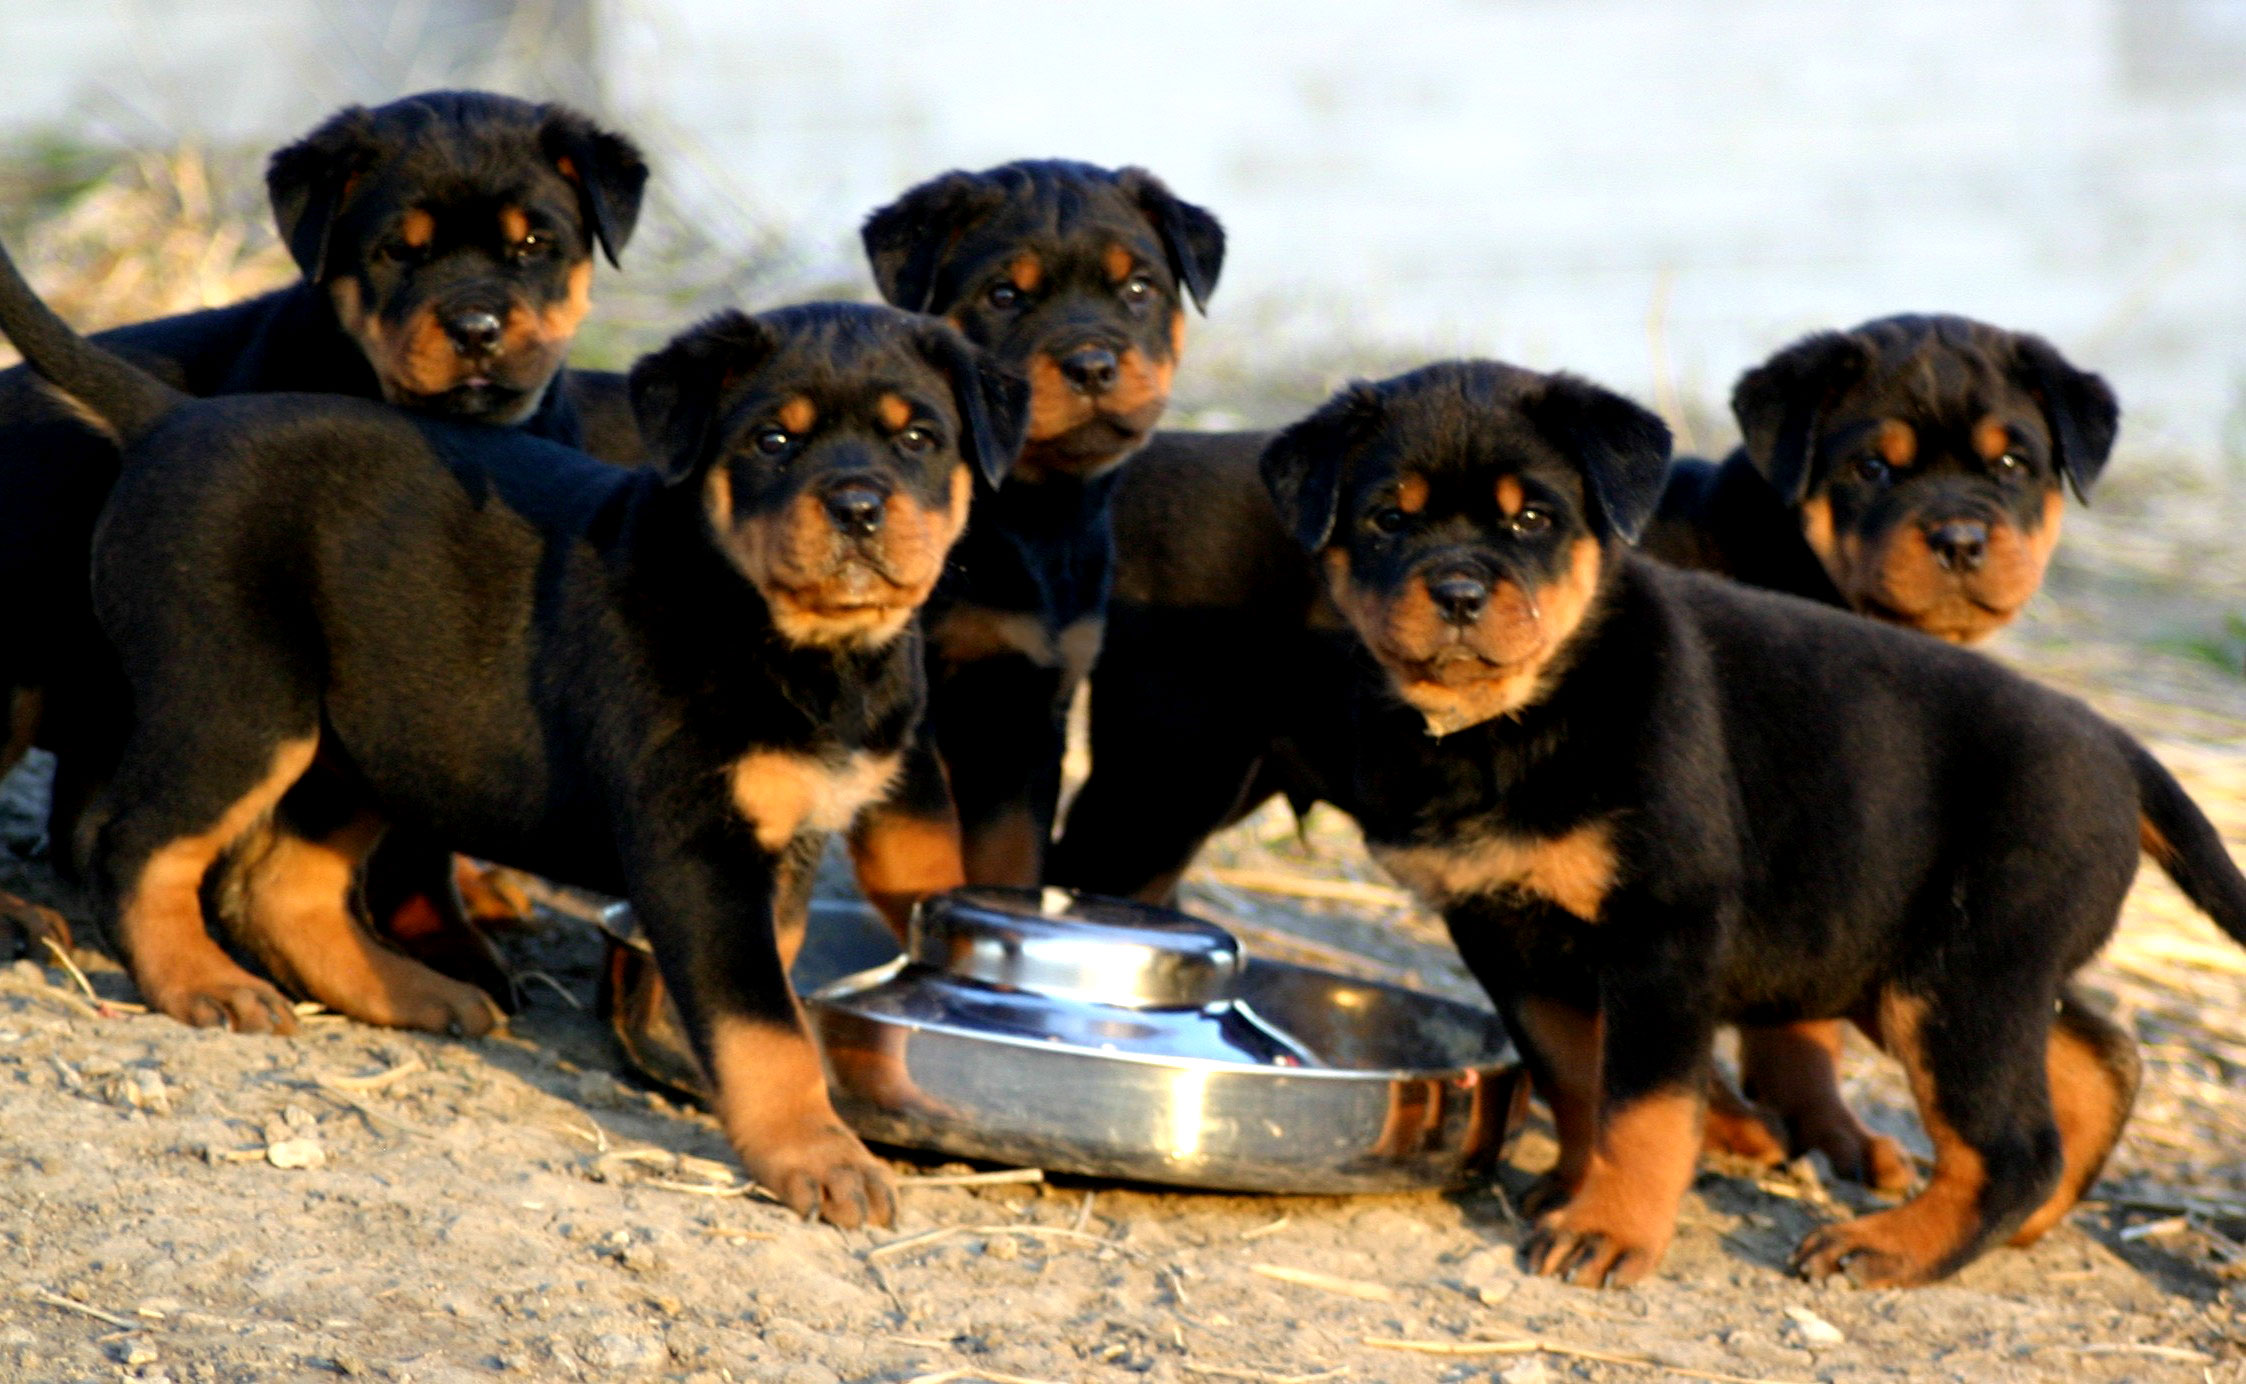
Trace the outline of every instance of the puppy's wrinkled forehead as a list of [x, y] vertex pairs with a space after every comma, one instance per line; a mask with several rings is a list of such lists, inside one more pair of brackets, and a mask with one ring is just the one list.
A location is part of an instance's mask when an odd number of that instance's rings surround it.
[[1485, 493], [1498, 475], [1532, 473], [1571, 493], [1581, 493], [1581, 459], [1570, 456], [1522, 407], [1525, 400], [1543, 393], [1544, 378], [1509, 366], [1473, 371], [1428, 372], [1409, 387], [1391, 393], [1385, 403], [1383, 424], [1359, 458], [1360, 483], [1381, 483], [1393, 474], [1410, 474], [1426, 481], [1433, 495]]
[[1112, 178], [1093, 168], [1072, 176], [1067, 164], [1056, 168], [1011, 166], [988, 174], [1005, 192], [1004, 200], [964, 231], [946, 256], [936, 284], [936, 301], [949, 301], [971, 286], [964, 280], [994, 258], [1013, 258], [1026, 251], [1063, 262], [1097, 258], [1111, 246], [1120, 245], [1148, 264], [1162, 265], [1165, 253], [1159, 235], [1144, 213]]
[[775, 395], [844, 399], [872, 390], [906, 388], [949, 415], [948, 381], [919, 348], [899, 314], [872, 311], [854, 312], [785, 308], [762, 315], [775, 329], [777, 343], [772, 353], [743, 375], [728, 382], [728, 413], [752, 411]]

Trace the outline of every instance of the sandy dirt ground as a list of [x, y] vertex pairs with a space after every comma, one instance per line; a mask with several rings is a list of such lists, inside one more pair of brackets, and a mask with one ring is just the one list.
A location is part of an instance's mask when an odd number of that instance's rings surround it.
[[[1705, 1168], [1661, 1273], [1637, 1290], [1596, 1293], [1521, 1275], [1510, 1201], [1554, 1152], [1541, 1122], [1519, 1137], [1498, 1185], [1466, 1192], [1339, 1199], [1206, 1195], [1074, 1179], [953, 1186], [965, 1167], [896, 1154], [907, 1190], [896, 1229], [852, 1233], [801, 1223], [743, 1188], [712, 1121], [629, 1080], [592, 1015], [597, 937], [567, 918], [510, 941], [517, 964], [540, 972], [510, 1033], [471, 1043], [400, 1034], [315, 1015], [296, 1038], [234, 1037], [132, 1012], [130, 983], [97, 948], [76, 953], [97, 1001], [52, 957], [0, 971], [0, 1380], [550, 1380], [1055, 1381], [2043, 1380], [2246, 1380], [2246, 958], [2148, 870], [2089, 986], [2142, 1040], [2149, 1078], [2130, 1129], [2091, 1202], [2032, 1252], [1998, 1250], [1941, 1287], [1870, 1293], [1789, 1278], [1785, 1256], [1805, 1230], [1866, 1200], [1809, 1161], [1774, 1177]], [[2195, 496], [2117, 490], [2073, 536], [2047, 593], [1998, 654], [2082, 694], [2146, 737], [2246, 850], [2246, 683], [2224, 636], [2224, 601], [2243, 589], [2226, 506]], [[1474, 996], [1434, 923], [1377, 873], [1342, 817], [1321, 810], [1300, 826], [1273, 807], [1221, 838], [1189, 885], [1195, 907], [1235, 921], [1254, 948]], [[36, 823], [45, 785], [34, 762], [0, 796], [0, 882], [87, 918], [49, 869]], [[1861, 1047], [1849, 1061], [1850, 1097], [1880, 1126], [1925, 1150], [1895, 1068]]]

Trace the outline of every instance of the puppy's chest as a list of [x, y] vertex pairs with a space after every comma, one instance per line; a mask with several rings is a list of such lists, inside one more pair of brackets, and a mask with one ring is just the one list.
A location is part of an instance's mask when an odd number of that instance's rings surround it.
[[801, 834], [834, 832], [849, 827], [863, 808], [887, 795], [899, 772], [901, 756], [896, 750], [792, 749], [758, 748], [736, 759], [727, 771], [731, 800], [766, 851], [779, 852]]
[[1417, 738], [1361, 741], [1354, 779], [1355, 810], [1375, 860], [1430, 907], [1445, 912], [1474, 901], [1506, 906], [1549, 905], [1583, 922], [1599, 922], [1621, 871], [1611, 816], [1587, 799], [1579, 767], [1549, 760], [1529, 765], [1511, 753], [1490, 754], [1466, 737], [1457, 745]]
[[1547, 835], [1482, 828], [1403, 843], [1367, 840], [1372, 855], [1389, 873], [1431, 907], [1446, 912], [1475, 901], [1550, 905], [1586, 923], [1599, 923], [1620, 871], [1612, 833], [1605, 821], [1592, 821], [1561, 833]]

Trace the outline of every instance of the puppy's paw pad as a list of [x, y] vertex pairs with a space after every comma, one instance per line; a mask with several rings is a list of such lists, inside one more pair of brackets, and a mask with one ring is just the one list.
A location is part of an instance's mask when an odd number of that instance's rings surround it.
[[889, 1169], [869, 1153], [855, 1135], [837, 1125], [779, 1149], [764, 1148], [754, 1158], [744, 1153], [744, 1162], [754, 1179], [805, 1219], [817, 1217], [845, 1230], [869, 1224], [888, 1226], [895, 1221], [894, 1183]]

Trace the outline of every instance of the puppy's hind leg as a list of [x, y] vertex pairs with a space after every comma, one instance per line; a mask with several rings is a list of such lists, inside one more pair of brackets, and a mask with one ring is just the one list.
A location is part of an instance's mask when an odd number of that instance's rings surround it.
[[136, 726], [94, 854], [101, 915], [150, 1005], [196, 1027], [225, 1025], [244, 1032], [294, 1032], [294, 1010], [276, 989], [230, 960], [207, 931], [199, 894], [206, 873], [223, 852], [260, 823], [314, 760], [317, 729], [276, 736], [224, 732], [205, 719], [202, 734], [193, 725], [166, 726], [152, 719]]
[[497, 1009], [483, 990], [448, 977], [384, 945], [358, 921], [351, 906], [354, 872], [382, 834], [383, 823], [367, 810], [338, 806], [333, 789], [317, 771], [280, 805], [270, 831], [259, 833], [234, 866], [231, 881], [241, 898], [236, 934], [281, 981], [332, 1009], [367, 1023], [467, 1036], [487, 1034], [498, 1021]]

